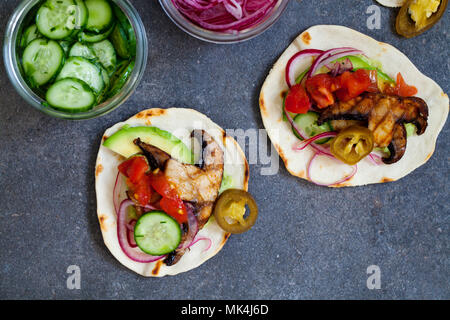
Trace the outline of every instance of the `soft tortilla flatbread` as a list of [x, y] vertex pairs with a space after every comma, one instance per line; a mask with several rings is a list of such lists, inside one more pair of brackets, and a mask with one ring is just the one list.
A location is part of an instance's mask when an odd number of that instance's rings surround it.
[[[418, 90], [417, 96], [425, 100], [429, 108], [428, 126], [424, 134], [419, 136], [415, 135], [408, 138], [406, 151], [401, 160], [396, 163], [389, 165], [384, 164], [377, 166], [365, 159], [358, 163], [358, 172], [352, 179], [334, 187], [347, 186], [356, 186], [398, 180], [425, 163], [433, 154], [437, 138], [446, 121], [449, 110], [449, 98], [438, 85], [431, 79], [422, 74], [405, 55], [391, 45], [377, 41], [363, 34], [343, 26], [325, 25], [318, 25], [307, 30], [297, 37], [276, 62], [262, 86], [259, 103], [264, 125], [272, 142], [283, 160], [287, 169], [292, 175], [307, 179], [307, 165], [314, 153], [310, 146], [302, 151], [295, 151], [291, 148], [298, 140], [293, 133], [290, 124], [282, 119], [282, 111], [283, 95], [288, 89], [285, 79], [285, 68], [288, 61], [295, 53], [308, 48], [325, 50], [337, 47], [350, 46], [364, 51], [368, 57], [380, 62], [384, 71], [394, 78], [399, 71], [407, 83], [415, 86]], [[325, 157], [320, 157], [311, 169], [313, 180], [325, 183], [331, 183], [337, 181], [351, 172], [351, 168], [336, 161]], [[299, 75], [309, 65], [310, 61], [302, 66], [303, 70], [297, 70]]]
[[[115, 258], [119, 260], [123, 265], [141, 275], [151, 277], [159, 277], [167, 275], [175, 275], [197, 267], [218, 253], [226, 242], [230, 235], [221, 229], [213, 218], [198, 232], [198, 237], [209, 237], [212, 241], [212, 246], [205, 252], [206, 242], [201, 240], [189, 249], [175, 265], [168, 267], [161, 260], [153, 263], [140, 263], [133, 261], [126, 256], [119, 245], [117, 233], [116, 215], [113, 200], [113, 191], [118, 170], [118, 165], [126, 159], [118, 155], [101, 144], [97, 158], [95, 174], [96, 178], [97, 213], [103, 238], [106, 245]], [[149, 109], [141, 112], [124, 122], [118, 123], [105, 131], [102, 142], [126, 124], [133, 126], [154, 126], [172, 133], [189, 146], [191, 139], [189, 135], [195, 129], [204, 129], [217, 141], [224, 151], [225, 159], [224, 173], [231, 178], [233, 188], [248, 190], [249, 168], [244, 154], [235, 140], [225, 134], [224, 130], [204, 115], [192, 109], [185, 109], [173, 108], [171, 109]]]

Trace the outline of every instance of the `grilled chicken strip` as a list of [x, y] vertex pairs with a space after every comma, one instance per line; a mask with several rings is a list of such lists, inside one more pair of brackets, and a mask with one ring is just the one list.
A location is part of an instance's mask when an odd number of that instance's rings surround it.
[[[185, 164], [171, 158], [171, 156], [158, 148], [143, 142], [138, 138], [133, 142], [141, 148], [144, 154], [148, 159], [153, 171], [158, 167], [164, 174], [168, 181], [174, 185], [180, 197], [188, 205], [188, 210], [192, 210], [198, 222], [199, 229], [202, 229], [211, 216], [214, 204], [218, 196], [223, 177], [224, 165], [224, 153], [216, 141], [206, 131], [201, 131], [202, 143], [202, 157], [200, 163], [196, 165]], [[176, 263], [184, 253], [185, 250], [177, 250], [170, 254], [165, 260], [166, 265], [172, 265]], [[184, 236], [188, 233], [187, 226], [184, 226]]]
[[379, 93], [364, 93], [363, 95], [346, 102], [339, 101], [327, 108], [323, 110], [318, 120], [319, 125], [330, 120], [355, 120], [367, 122], [369, 128], [373, 133], [375, 146], [380, 148], [389, 147], [391, 154], [388, 158], [383, 158], [384, 163], [389, 164], [397, 162], [404, 154], [406, 147], [406, 131], [404, 128], [404, 123], [413, 123], [417, 128], [417, 134], [420, 135], [424, 133], [427, 126], [428, 111], [428, 107], [425, 101], [417, 97], [403, 97], [386, 95]]

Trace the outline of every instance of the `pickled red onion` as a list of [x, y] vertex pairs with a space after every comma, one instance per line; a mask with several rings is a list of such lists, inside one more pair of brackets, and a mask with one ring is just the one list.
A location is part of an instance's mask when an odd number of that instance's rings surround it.
[[[352, 168], [352, 172], [348, 175], [337, 181], [330, 183], [324, 183], [318, 182], [313, 180], [311, 176], [311, 168], [314, 161], [320, 154], [319, 153], [315, 153], [310, 160], [307, 166], [307, 176], [308, 180], [319, 186], [330, 186], [337, 185], [349, 180], [354, 177], [357, 172], [357, 165], [353, 165]], [[335, 158], [334, 158], [334, 159], [338, 160]]]
[[228, 33], [235, 33], [254, 26], [263, 20], [276, 5], [279, 0], [170, 0], [180, 13], [192, 22], [203, 28], [214, 31], [218, 31]]
[[316, 57], [323, 53], [323, 51], [322, 50], [312, 49], [305, 49], [293, 55], [289, 60], [286, 66], [285, 76], [288, 86], [291, 87], [295, 84], [296, 76], [298, 76], [293, 73], [293, 70], [295, 70], [295, 66], [299, 63], [305, 58], [310, 57]]

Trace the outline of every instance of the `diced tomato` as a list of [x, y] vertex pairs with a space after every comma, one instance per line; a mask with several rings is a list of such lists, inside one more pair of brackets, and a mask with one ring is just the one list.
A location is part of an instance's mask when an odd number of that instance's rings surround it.
[[151, 185], [155, 191], [163, 197], [173, 198], [177, 196], [177, 193], [174, 187], [170, 185], [170, 183], [162, 172], [158, 170], [157, 172], [152, 172], [149, 176], [149, 180]]
[[137, 183], [145, 174], [150, 169], [147, 161], [144, 156], [136, 156], [131, 158], [119, 165], [118, 170], [127, 177], [129, 178], [132, 183]]
[[378, 72], [375, 70], [366, 70], [367, 74], [368, 73], [371, 83], [369, 87], [368, 87], [366, 91], [371, 92], [378, 92], [380, 91], [378, 85]]
[[129, 179], [127, 179], [127, 183], [129, 191], [130, 191], [135, 199], [143, 206], [147, 205], [152, 197], [153, 192], [147, 175], [144, 174], [141, 178], [141, 179], [136, 182], [133, 182]]
[[306, 80], [306, 89], [316, 103], [318, 108], [325, 108], [333, 104], [335, 100], [332, 93], [340, 88], [340, 84], [337, 79], [328, 74], [318, 74]]
[[408, 85], [404, 80], [400, 72], [397, 75], [397, 79], [396, 86], [387, 86], [385, 90], [386, 95], [387, 94], [396, 95], [403, 97], [408, 97], [416, 95], [418, 91], [416, 87]]
[[154, 172], [149, 175], [149, 180], [151, 185], [156, 192], [162, 196], [160, 203], [161, 209], [174, 218], [180, 223], [187, 222], [187, 211], [185, 206], [183, 202], [179, 196], [176, 190], [170, 183], [162, 172], [158, 171], [159, 172]]
[[174, 199], [163, 197], [160, 202], [161, 209], [169, 215], [176, 219], [180, 224], [186, 222], [187, 220], [187, 211], [185, 206], [183, 202], [179, 199]]
[[362, 93], [368, 90], [371, 86], [372, 81], [371, 80], [367, 70], [359, 69], [354, 72], [347, 71], [338, 77], [341, 87], [336, 93], [337, 98], [342, 101], [347, 101], [352, 99], [358, 96]]
[[285, 106], [287, 111], [294, 113], [307, 113], [311, 106], [311, 103], [307, 94], [305, 90], [301, 84], [297, 84], [292, 86], [289, 91], [285, 99]]

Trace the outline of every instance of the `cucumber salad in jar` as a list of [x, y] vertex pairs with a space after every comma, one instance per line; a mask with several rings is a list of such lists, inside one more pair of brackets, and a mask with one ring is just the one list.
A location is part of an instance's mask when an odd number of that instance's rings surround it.
[[46, 105], [57, 110], [70, 113], [84, 112], [89, 110], [118, 94], [127, 81], [133, 70], [135, 64], [136, 48], [136, 38], [134, 28], [120, 7], [111, 1], [105, 0], [47, 0], [40, 3], [25, 21], [29, 22], [24, 27], [18, 44], [21, 63], [21, 70], [29, 86], [44, 100]]

